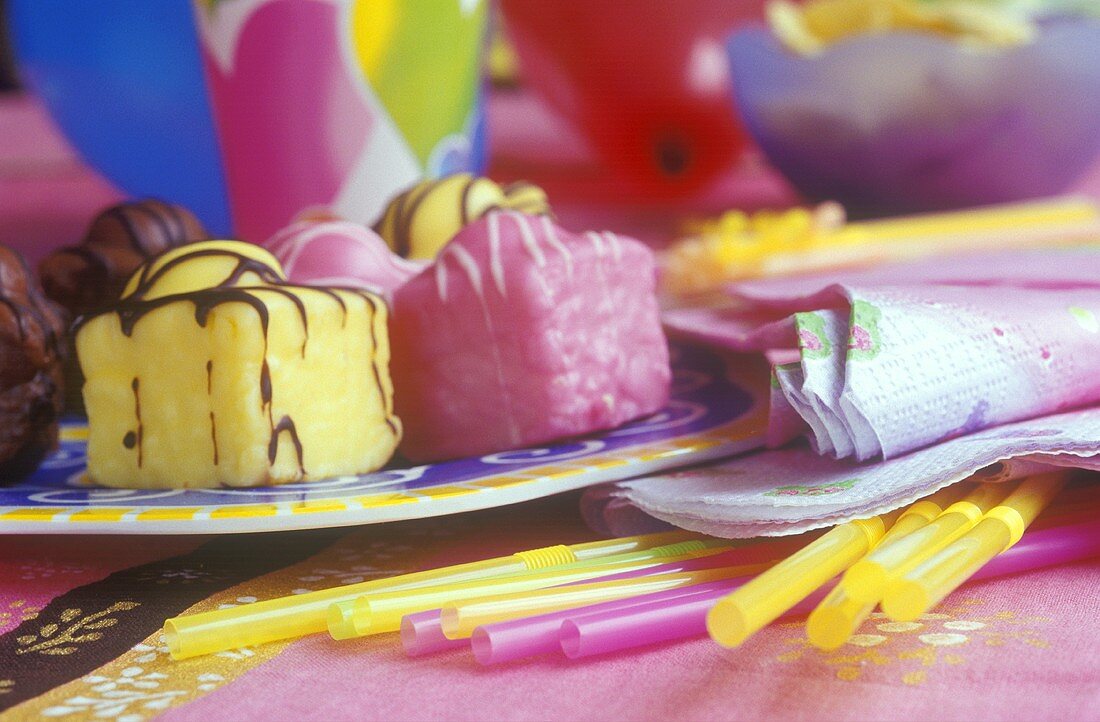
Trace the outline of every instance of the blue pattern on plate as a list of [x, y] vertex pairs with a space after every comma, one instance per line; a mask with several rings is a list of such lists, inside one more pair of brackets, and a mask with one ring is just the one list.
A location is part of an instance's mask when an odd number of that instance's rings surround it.
[[[85, 485], [81, 478], [84, 469], [86, 447], [83, 441], [63, 441], [59, 450], [46, 460], [34, 475], [12, 487], [0, 488], [0, 507], [89, 506], [138, 504], [141, 508], [249, 504], [304, 501], [373, 493], [417, 490], [517, 472], [562, 461], [598, 455], [641, 444], [656, 444], [703, 433], [737, 420], [750, 410], [753, 402], [749, 393], [727, 378], [725, 363], [717, 354], [698, 347], [673, 346], [673, 398], [662, 412], [617, 429], [537, 449], [516, 450], [422, 466], [391, 468], [369, 474], [318, 481], [257, 488], [177, 489], [109, 489]], [[73, 418], [64, 423], [79, 426], [83, 421]]]

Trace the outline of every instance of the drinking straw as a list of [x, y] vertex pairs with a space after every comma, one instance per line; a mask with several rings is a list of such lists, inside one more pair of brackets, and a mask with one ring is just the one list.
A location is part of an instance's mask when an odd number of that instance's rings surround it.
[[892, 535], [891, 540], [881, 542], [848, 569], [841, 582], [845, 589], [845, 597], [862, 604], [877, 602], [888, 580], [900, 575], [942, 547], [965, 533], [981, 520], [982, 515], [1000, 503], [1014, 486], [1006, 483], [987, 483], [978, 486], [962, 500], [952, 504], [932, 520], [907, 534]]
[[815, 646], [824, 650], [833, 650], [843, 645], [866, 618], [871, 614], [878, 603], [877, 597], [868, 602], [854, 599], [850, 596], [848, 587], [842, 583], [836, 585], [833, 589], [809, 615], [806, 625], [807, 638]]
[[[803, 539], [790, 538], [779, 540], [770, 540], [750, 546], [740, 547], [711, 556], [693, 558], [605, 576], [573, 583], [575, 585], [635, 578], [648, 575], [677, 573], [739, 565], [763, 567], [796, 550], [805, 543]], [[448, 640], [443, 633], [441, 615], [442, 609], [407, 614], [402, 620], [401, 629], [402, 639], [408, 653], [416, 655], [426, 654], [456, 646], [455, 640]], [[674, 594], [698, 588], [694, 586], [669, 590], [667, 594]], [[634, 599], [644, 599], [640, 596], [612, 602], [607, 604], [629, 603]], [[557, 648], [556, 636], [553, 642], [553, 649]]]
[[[954, 500], [949, 498], [953, 490], [956, 496], [962, 493], [962, 485], [956, 485], [942, 490], [924, 500], [918, 501], [905, 512], [871, 552], [846, 572], [840, 583], [809, 615], [806, 625], [806, 631], [809, 641], [820, 649], [829, 650], [840, 648], [870, 614], [881, 599], [883, 589], [874, 590], [865, 588], [859, 599], [850, 594], [851, 577], [867, 560], [877, 558], [895, 540], [925, 526], [943, 511], [939, 508]], [[1073, 491], [1067, 490], [1060, 495], [1060, 500], [1065, 503]], [[1052, 508], [1044, 516], [1044, 520], [1051, 516]], [[1079, 493], [1074, 495], [1076, 502], [1081, 500]], [[1079, 504], [1073, 513], [1082, 512]], [[921, 560], [919, 556], [913, 565]]]
[[205, 654], [325, 631], [329, 606], [336, 602], [350, 600], [371, 591], [405, 589], [486, 578], [498, 575], [542, 569], [573, 562], [594, 559], [696, 539], [700, 535], [677, 530], [670, 532], [605, 540], [566, 546], [560, 545], [520, 552], [506, 556], [343, 586], [297, 595], [282, 597], [233, 608], [177, 617], [167, 620], [164, 627], [171, 657], [178, 660]]
[[962, 498], [968, 484], [960, 483], [941, 489], [933, 494], [917, 501], [911, 505], [905, 510], [879, 543], [870, 553], [874, 554], [879, 548], [926, 525], [943, 513], [945, 509]]
[[[721, 283], [753, 277], [818, 272], [839, 268], [865, 266], [886, 261], [912, 260], [930, 256], [1016, 248], [1033, 248], [1039, 245], [1071, 245], [1093, 240], [1100, 231], [1100, 209], [1094, 200], [1076, 195], [1017, 203], [1010, 203], [952, 212], [914, 215], [887, 219], [847, 223], [835, 229], [821, 228], [806, 236], [786, 233], [746, 232], [744, 224], [734, 224], [733, 228], [703, 228], [696, 231], [699, 236], [682, 240], [665, 255], [665, 270], [683, 265], [683, 270], [671, 273], [688, 292], [716, 289]], [[715, 245], [732, 251], [710, 262], [704, 252], [701, 263], [698, 254], [688, 250]]]
[[580, 608], [567, 609], [540, 615], [498, 622], [481, 626], [474, 630], [469, 640], [475, 658], [483, 665], [497, 664], [535, 655], [556, 652], [561, 649], [561, 628], [564, 621], [574, 617], [626, 609], [651, 603], [681, 599], [709, 592], [725, 594], [748, 579], [736, 578], [722, 580], [596, 604]]
[[468, 639], [449, 639], [444, 635], [439, 610], [428, 610], [406, 615], [402, 618], [400, 630], [400, 638], [406, 654], [411, 657], [416, 657], [467, 646]]
[[1046, 508], [1066, 483], [1066, 475], [1063, 471], [1032, 477], [1024, 481], [1002, 504], [991, 509], [973, 529], [898, 579], [893, 580], [886, 588], [882, 601], [883, 611], [894, 621], [911, 621], [930, 609], [992, 559], [1018, 542], [1027, 528], [1041, 511]]
[[[653, 611], [663, 602], [654, 600], [648, 609], [641, 605], [627, 605], [616, 611], [611, 609], [595, 614], [596, 608], [584, 608], [561, 613], [560, 629], [563, 651], [572, 658], [622, 650], [654, 643], [704, 635], [708, 609], [724, 594], [720, 585], [736, 585], [741, 580], [730, 580], [705, 586], [713, 587], [690, 596], [691, 587], [684, 589], [685, 595], [665, 600], [669, 610], [664, 616]], [[1071, 563], [1100, 556], [1100, 520], [1089, 520], [1068, 525], [1031, 531], [1017, 544], [982, 567], [969, 581], [973, 582]], [[533, 619], [513, 621], [476, 629], [472, 641], [476, 644], [480, 634], [491, 633], [494, 659], [504, 660], [546, 651], [544, 643], [531, 641], [526, 649], [522, 648], [526, 635], [522, 623]], [[789, 610], [783, 617], [809, 611], [826, 594], [820, 589]], [[495, 627], [507, 627], [506, 634], [495, 634]]]
[[586, 580], [617, 573], [639, 571], [659, 566], [666, 562], [720, 554], [727, 546], [712, 540], [707, 542], [691, 541], [600, 559], [582, 561], [531, 572], [522, 572], [467, 581], [403, 589], [373, 592], [330, 605], [327, 620], [330, 635], [335, 639], [346, 639], [399, 630], [401, 619], [406, 614], [438, 608], [453, 601], [542, 588]]
[[442, 606], [440, 615], [444, 635], [451, 639], [468, 638], [475, 628], [482, 625], [521, 617], [586, 606], [602, 602], [632, 597], [714, 581], [756, 574], [767, 569], [770, 565], [756, 564], [665, 574], [648, 575], [635, 578], [573, 585], [460, 601]]
[[860, 558], [882, 538], [886, 530], [902, 513], [898, 510], [889, 514], [840, 524], [804, 548], [717, 602], [707, 615], [707, 628], [713, 639], [723, 646], [736, 647], [756, 631], [772, 621]]
[[1100, 216], [1100, 210], [1092, 199], [1081, 196], [1065, 196], [1049, 199], [993, 205], [988, 207], [941, 213], [919, 214], [894, 218], [848, 223], [842, 230], [876, 242], [894, 242], [935, 237], [975, 236], [987, 233], [993, 243], [1006, 234], [1011, 235], [1044, 228], [1067, 229], [1095, 232]]
[[[699, 594], [634, 606], [620, 610], [588, 614], [574, 613], [560, 624], [560, 647], [565, 655], [574, 659], [673, 640], [702, 636], [709, 630], [709, 613], [728, 591], [713, 589]], [[825, 589], [818, 589], [779, 614], [776, 619], [807, 613], [825, 596]], [[741, 580], [731, 580], [734, 585]]]

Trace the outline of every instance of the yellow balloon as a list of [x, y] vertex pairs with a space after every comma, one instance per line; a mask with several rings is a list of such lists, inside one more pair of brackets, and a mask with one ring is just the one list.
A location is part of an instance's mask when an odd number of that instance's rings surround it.
[[351, 13], [351, 32], [352, 42], [361, 66], [368, 79], [374, 82], [397, 24], [398, 15], [397, 4], [400, 0], [363, 0], [354, 4]]

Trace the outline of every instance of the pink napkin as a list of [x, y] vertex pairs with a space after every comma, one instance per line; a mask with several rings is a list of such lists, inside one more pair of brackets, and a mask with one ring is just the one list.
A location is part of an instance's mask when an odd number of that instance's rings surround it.
[[[732, 286], [728, 307], [669, 311], [664, 321], [678, 335], [745, 352], [763, 352], [773, 359], [768, 441], [775, 448], [707, 467], [627, 482], [588, 495], [592, 506], [622, 522], [624, 504], [675, 525], [728, 537], [794, 533], [896, 508], [984, 469], [996, 469], [996, 480], [1008, 480], [1049, 464], [1098, 468], [1100, 462], [1100, 248], [1019, 252], [908, 263], [860, 272]], [[596, 493], [611, 497], [607, 504], [595, 504]]]
[[774, 364], [769, 440], [775, 445], [806, 435], [820, 454], [859, 460], [889, 458], [977, 430], [1100, 402], [1100, 374], [1095, 373], [1093, 359], [1100, 358], [1100, 250], [1026, 252], [900, 265], [857, 274], [748, 284], [730, 289], [734, 306], [723, 309], [685, 309], [666, 313], [666, 325], [683, 335], [741, 351], [788, 352], [791, 362]]

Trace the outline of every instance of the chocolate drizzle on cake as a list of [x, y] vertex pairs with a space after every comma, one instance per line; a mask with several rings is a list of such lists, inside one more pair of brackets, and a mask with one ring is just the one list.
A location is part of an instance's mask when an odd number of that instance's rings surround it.
[[268, 448], [268, 458], [270, 464], [274, 464], [276, 458], [278, 447], [278, 441], [281, 434], [285, 432], [289, 434], [295, 449], [300, 473], [304, 478], [307, 474], [303, 464], [303, 448], [297, 433], [294, 422], [290, 416], [284, 415], [277, 424], [273, 426], [272, 433]]
[[128, 278], [140, 264], [165, 250], [208, 238], [208, 234], [199, 221], [185, 208], [153, 199], [113, 206], [95, 218], [80, 245], [59, 249], [42, 261], [39, 269], [46, 295], [75, 314], [88, 313], [108, 305], [118, 298]]
[[[444, 179], [422, 182], [404, 192], [392, 201], [380, 222], [376, 225], [375, 230], [390, 243], [397, 255], [408, 259], [411, 251], [413, 221], [420, 204], [442, 184]], [[467, 183], [463, 192], [464, 196], [472, 183], [472, 179]]]
[[372, 350], [371, 356], [372, 360], [372, 369], [376, 385], [383, 403], [385, 415], [385, 422], [395, 436], [399, 434], [397, 427], [394, 421], [394, 411], [392, 403], [392, 398], [385, 393], [382, 381], [382, 371], [379, 366], [378, 357], [378, 342], [375, 328], [375, 324], [378, 312], [377, 299], [368, 293], [362, 295], [371, 307], [371, 315], [369, 319]]
[[219, 463], [219, 457], [216, 427], [215, 415], [212, 410], [209, 414], [211, 431], [211, 436], [213, 447], [213, 463], [216, 467]]
[[[378, 298], [363, 289], [343, 288], [336, 289], [295, 286], [286, 281], [276, 268], [262, 260], [227, 249], [202, 248], [182, 253], [159, 264], [154, 260], [143, 267], [134, 290], [122, 298], [113, 309], [78, 318], [74, 326], [77, 332], [93, 318], [111, 313], [117, 314], [122, 333], [128, 337], [133, 335], [137, 323], [152, 311], [175, 303], [186, 302], [193, 304], [196, 324], [205, 328], [214, 309], [224, 304], [241, 303], [255, 310], [263, 340], [262, 360], [258, 383], [261, 405], [266, 410], [270, 429], [268, 452], [269, 463], [274, 464], [282, 434], [288, 434], [295, 449], [300, 473], [305, 478], [304, 451], [293, 419], [288, 414], [275, 421], [273, 405], [274, 389], [268, 362], [270, 311], [263, 298], [264, 293], [276, 294], [287, 299], [294, 305], [302, 325], [303, 339], [300, 355], [305, 358], [309, 335], [308, 314], [301, 293], [321, 293], [335, 300], [341, 309], [343, 327], [347, 324], [348, 304], [341, 293], [352, 294], [363, 298], [370, 307], [373, 376], [389, 428], [396, 437], [399, 432], [393, 416], [392, 400], [386, 393], [379, 364], [375, 322], [380, 311]], [[211, 287], [149, 298], [159, 282], [174, 269], [197, 258], [231, 258], [235, 263], [227, 276]], [[139, 384], [135, 377], [133, 384], [138, 431], [127, 433], [124, 443], [128, 448], [137, 447], [139, 468], [142, 462], [142, 434], [140, 413]], [[219, 459], [215, 416], [211, 411], [210, 420], [215, 466]], [[238, 286], [246, 274], [252, 272], [261, 284], [253, 286]], [[213, 360], [208, 360], [206, 366], [208, 395], [212, 393]]]
[[[216, 467], [219, 462], [219, 456], [215, 415], [213, 411], [210, 411], [209, 416], [210, 420], [211, 436], [213, 451], [213, 463]], [[207, 360], [206, 366], [207, 386], [208, 398], [212, 393], [212, 380], [213, 360]]]
[[272, 387], [270, 375], [270, 370], [265, 356], [262, 363], [261, 370], [260, 383], [261, 401], [264, 406], [270, 405], [272, 398]]
[[140, 391], [140, 378], [134, 377], [131, 383], [131, 387], [134, 397], [134, 402], [136, 425], [136, 431], [129, 431], [124, 438], [123, 443], [126, 448], [133, 449], [136, 445], [137, 453], [137, 464], [140, 469], [143, 464], [143, 430], [141, 410]]
[[498, 188], [490, 180], [466, 174], [461, 174], [421, 182], [392, 199], [382, 216], [374, 225], [374, 230], [385, 239], [397, 255], [407, 258], [412, 254], [414, 242], [414, 224], [421, 206], [433, 195], [445, 188], [454, 195], [459, 226], [453, 230], [456, 234], [462, 228], [493, 210], [514, 210], [533, 215], [549, 215], [550, 211], [545, 194], [538, 186], [522, 181], [515, 182], [499, 189], [500, 202], [478, 205], [474, 190], [480, 186], [485, 189]]
[[552, 216], [545, 193], [540, 187], [525, 181], [516, 181], [504, 187], [503, 191], [506, 199], [505, 205], [507, 209], [530, 215], [541, 215]]

